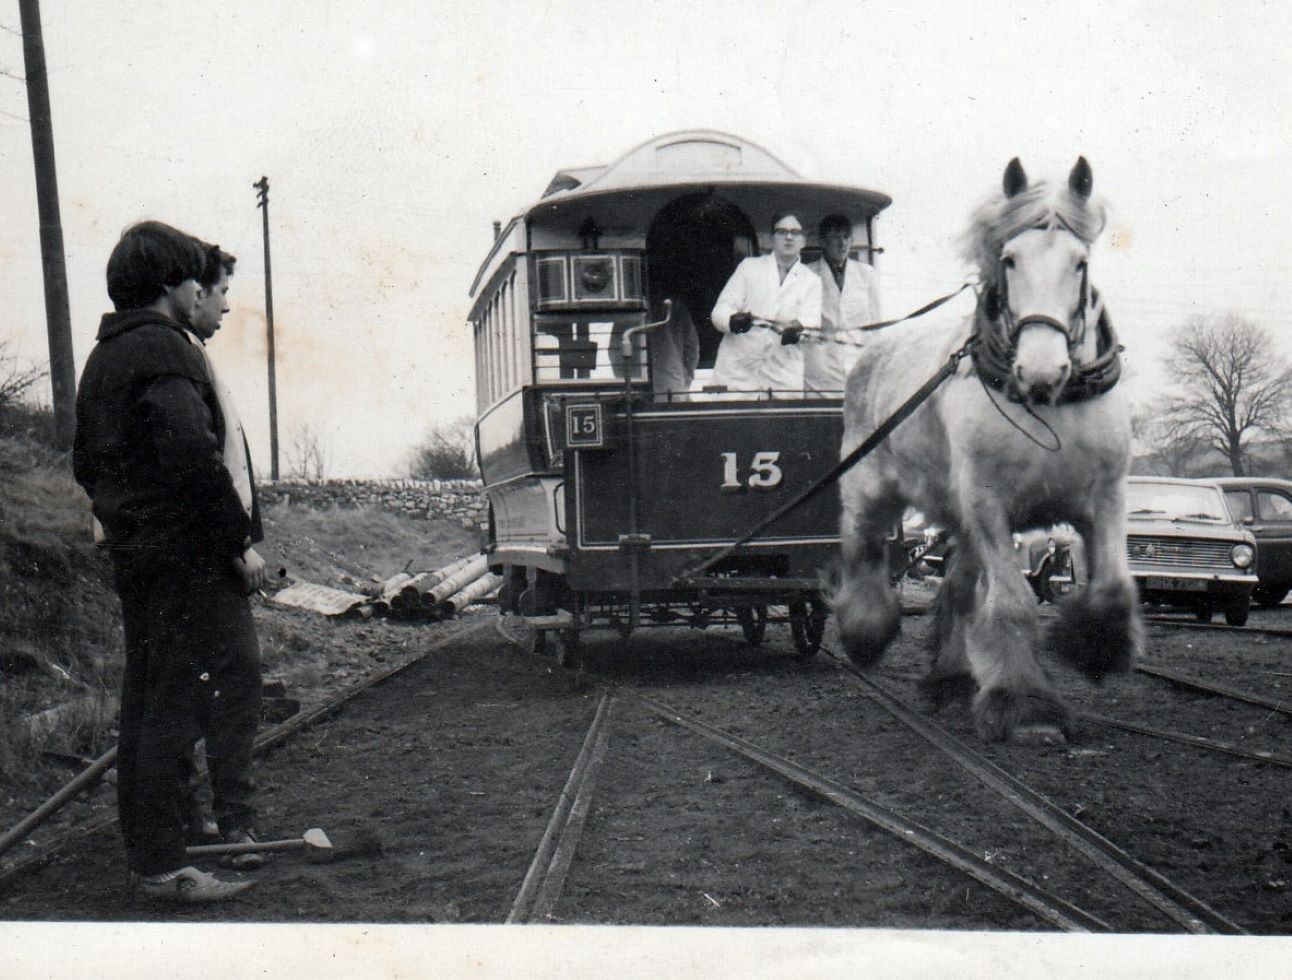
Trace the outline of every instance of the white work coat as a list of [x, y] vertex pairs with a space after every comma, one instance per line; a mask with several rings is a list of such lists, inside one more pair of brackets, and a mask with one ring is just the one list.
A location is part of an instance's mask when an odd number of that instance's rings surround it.
[[803, 390], [803, 351], [801, 345], [782, 345], [780, 337], [775, 331], [756, 327], [744, 334], [730, 334], [729, 323], [732, 314], [745, 311], [757, 318], [775, 321], [784, 325], [796, 320], [804, 327], [818, 327], [821, 322], [822, 289], [819, 277], [802, 262], [797, 262], [781, 281], [775, 255], [745, 258], [737, 267], [720, 294], [711, 315], [712, 325], [725, 334], [719, 347], [714, 368], [714, 381], [732, 390], [758, 390], [777, 389], [776, 397], [793, 397]]
[[[875, 322], [881, 318], [877, 276], [872, 266], [850, 258], [845, 261], [844, 285], [841, 291], [826, 260], [822, 258], [808, 265], [819, 277], [822, 284], [822, 343], [808, 343], [804, 345], [804, 384], [807, 389], [820, 392], [842, 392], [848, 374], [861, 352], [855, 345], [866, 335], [858, 331], [846, 332], [843, 328]], [[843, 344], [831, 342], [834, 337], [847, 342]]]

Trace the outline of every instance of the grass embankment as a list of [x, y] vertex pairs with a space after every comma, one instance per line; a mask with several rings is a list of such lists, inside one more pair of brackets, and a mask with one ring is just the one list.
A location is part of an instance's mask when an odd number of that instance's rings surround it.
[[122, 655], [119, 613], [107, 559], [93, 548], [89, 502], [71, 475], [69, 457], [51, 448], [47, 415], [8, 408], [0, 419], [0, 599], [0, 778], [15, 785], [31, 779], [33, 755], [53, 749], [74, 755], [97, 755], [105, 746], [106, 729], [114, 712]]
[[[48, 414], [9, 409], [0, 414], [0, 790], [0, 812], [34, 803], [68, 779], [76, 759], [94, 758], [115, 744], [115, 719], [123, 653], [119, 605], [111, 584], [110, 562], [92, 543], [89, 503], [71, 475], [69, 457], [53, 449]], [[266, 541], [259, 548], [272, 569], [285, 568], [288, 580], [302, 580], [357, 591], [403, 571], [430, 570], [477, 549], [478, 537], [455, 521], [426, 521], [376, 509], [315, 510], [278, 504], [265, 510]], [[281, 609], [255, 599], [254, 607], [265, 675], [286, 678], [293, 697], [296, 684], [323, 688], [349, 672], [337, 666], [337, 646], [350, 647], [345, 637], [331, 637], [333, 624], [317, 614]]]

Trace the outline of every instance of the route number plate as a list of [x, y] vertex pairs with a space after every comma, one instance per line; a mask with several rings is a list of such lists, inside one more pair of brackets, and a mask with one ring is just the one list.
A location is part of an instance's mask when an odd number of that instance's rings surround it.
[[567, 447], [578, 449], [591, 449], [604, 448], [606, 443], [606, 432], [601, 404], [566, 405], [565, 423]]

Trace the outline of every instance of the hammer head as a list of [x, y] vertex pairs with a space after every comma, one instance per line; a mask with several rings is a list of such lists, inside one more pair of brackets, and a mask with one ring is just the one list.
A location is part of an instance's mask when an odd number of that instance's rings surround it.
[[335, 856], [335, 851], [331, 842], [323, 830], [317, 828], [313, 828], [304, 832], [303, 837], [304, 846], [309, 859], [313, 863], [327, 863], [333, 860]]

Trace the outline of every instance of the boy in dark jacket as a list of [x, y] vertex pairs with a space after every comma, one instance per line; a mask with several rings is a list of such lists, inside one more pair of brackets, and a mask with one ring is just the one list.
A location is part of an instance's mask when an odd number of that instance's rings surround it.
[[264, 562], [251, 546], [260, 534], [249, 469], [229, 465], [226, 450], [227, 422], [200, 339], [186, 332], [203, 291], [208, 252], [192, 237], [157, 221], [128, 228], [108, 259], [107, 284], [116, 312], [105, 315], [79, 385], [73, 465], [76, 478], [89, 494], [112, 560], [123, 613], [126, 647], [117, 767], [120, 822], [134, 889], [147, 896], [183, 903], [224, 901], [251, 886], [247, 882], [230, 883], [185, 865], [181, 798], [194, 741], [207, 737], [217, 807], [225, 836], [244, 838], [252, 817], [250, 755], [260, 700], [259, 649], [246, 596], [265, 584]]

